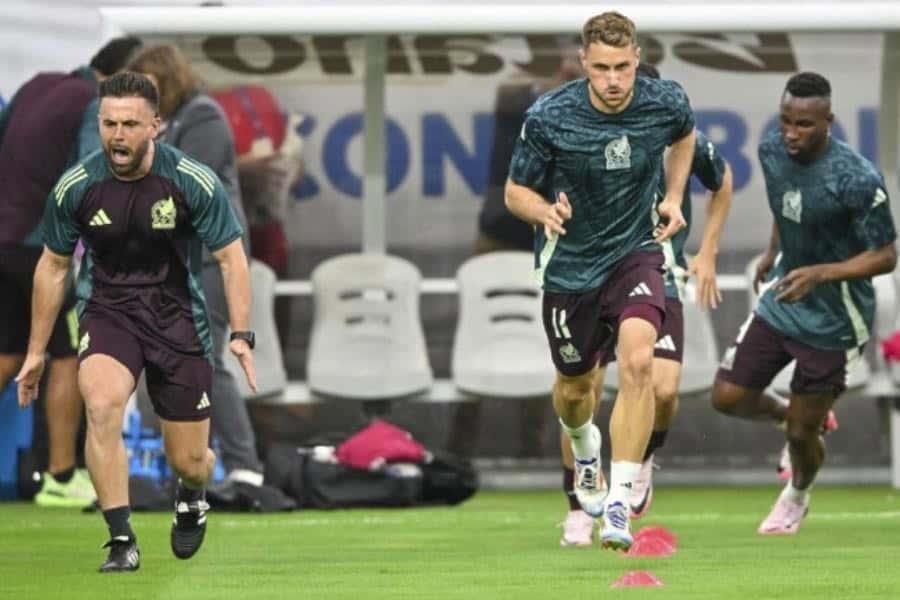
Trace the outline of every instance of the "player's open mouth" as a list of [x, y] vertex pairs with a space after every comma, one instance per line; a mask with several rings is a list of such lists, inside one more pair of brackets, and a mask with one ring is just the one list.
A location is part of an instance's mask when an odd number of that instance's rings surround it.
[[114, 163], [119, 164], [126, 164], [129, 162], [131, 154], [128, 150], [120, 148], [113, 148], [111, 153], [111, 157]]

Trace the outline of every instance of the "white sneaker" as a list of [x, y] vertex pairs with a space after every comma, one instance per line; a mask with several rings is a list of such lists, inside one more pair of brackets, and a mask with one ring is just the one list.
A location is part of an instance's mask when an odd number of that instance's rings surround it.
[[634, 480], [629, 499], [631, 518], [638, 519], [645, 515], [651, 505], [653, 496], [653, 488], [652, 481], [653, 469], [655, 468], [653, 454], [647, 460], [643, 462], [638, 478]]
[[604, 505], [608, 491], [607, 485], [601, 469], [600, 458], [602, 439], [599, 429], [592, 423], [591, 434], [596, 443], [596, 452], [592, 458], [584, 460], [575, 459], [574, 464], [575, 477], [574, 482], [574, 492], [583, 510], [592, 517], [597, 518], [603, 515]]
[[563, 534], [560, 540], [560, 545], [566, 547], [584, 547], [592, 545], [593, 541], [594, 525], [594, 519], [582, 510], [570, 510], [567, 515], [565, 520], [562, 525], [563, 529]]
[[633, 538], [630, 531], [629, 510], [624, 503], [617, 500], [605, 507], [603, 518], [603, 527], [600, 535], [601, 547], [610, 549], [627, 551], [631, 546], [633, 542]]

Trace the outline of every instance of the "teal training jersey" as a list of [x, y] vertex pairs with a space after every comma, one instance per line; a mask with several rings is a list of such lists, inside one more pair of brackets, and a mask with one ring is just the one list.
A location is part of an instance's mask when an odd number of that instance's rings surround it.
[[633, 251], [660, 249], [653, 237], [653, 228], [658, 219], [656, 206], [665, 147], [691, 133], [695, 121], [687, 96], [677, 82], [639, 77], [635, 82], [633, 99], [625, 110], [617, 114], [601, 113], [590, 103], [587, 79], [575, 80], [545, 94], [529, 109], [511, 160], [510, 180], [539, 192], [547, 201], [554, 201], [559, 192], [566, 192], [573, 209], [572, 219], [565, 224], [567, 235], [546, 239], [542, 227], [535, 228], [535, 267], [546, 291], [567, 293], [588, 291], [601, 286], [619, 262]]
[[[138, 181], [123, 181], [114, 177], [102, 151], [95, 152], [62, 176], [48, 198], [42, 222], [45, 245], [56, 254], [71, 255], [80, 236], [85, 246], [85, 255], [77, 284], [80, 315], [88, 303], [96, 303], [113, 310], [126, 311], [145, 326], [148, 335], [156, 335], [183, 351], [201, 351], [211, 357], [212, 348], [204, 296], [201, 288], [202, 244], [216, 252], [244, 234], [232, 210], [223, 186], [212, 170], [170, 146], [157, 142], [150, 172]], [[193, 323], [193, 331], [185, 331], [184, 323]]]
[[[685, 189], [682, 207], [682, 213], [686, 221], [686, 226], [667, 241], [662, 243], [666, 267], [665, 280], [667, 297], [684, 301], [684, 287], [687, 280], [687, 261], [684, 254], [684, 250], [690, 231], [692, 220], [692, 202], [689, 182]], [[701, 132], [697, 130], [691, 173], [708, 191], [715, 192], [721, 188], [724, 176], [726, 163], [716, 147]], [[660, 196], [660, 203], [665, 195], [663, 191]], [[664, 179], [662, 182], [664, 191]]]
[[845, 143], [832, 138], [824, 154], [812, 164], [803, 165], [789, 158], [779, 131], [766, 134], [759, 146], [759, 158], [764, 174], [769, 203], [780, 237], [780, 252], [762, 293], [757, 312], [762, 319], [789, 337], [813, 347], [832, 350], [849, 349], [866, 343], [873, 323], [875, 303], [874, 292], [870, 278], [820, 284], [796, 304], [779, 302], [773, 285], [793, 269], [809, 265], [843, 261], [868, 250], [873, 250], [895, 241], [896, 235], [883, 178], [876, 167]]

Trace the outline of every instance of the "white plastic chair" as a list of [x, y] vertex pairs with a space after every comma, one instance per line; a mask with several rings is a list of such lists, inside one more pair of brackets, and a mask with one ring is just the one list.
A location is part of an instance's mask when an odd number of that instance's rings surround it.
[[254, 393], [247, 384], [245, 375], [238, 361], [228, 349], [227, 342], [223, 350], [225, 366], [235, 379], [243, 399], [254, 399], [272, 396], [282, 393], [287, 388], [287, 375], [284, 365], [282, 351], [274, 315], [274, 306], [276, 275], [269, 266], [259, 260], [250, 260], [250, 279], [252, 294], [250, 328], [255, 332], [256, 342], [254, 354], [258, 391]]
[[311, 391], [328, 397], [359, 400], [387, 400], [410, 396], [426, 391], [432, 384], [433, 378], [426, 351], [424, 334], [419, 315], [420, 272], [412, 263], [396, 257], [373, 254], [347, 254], [328, 259], [315, 268], [311, 276], [315, 312], [307, 363], [307, 377]]
[[532, 277], [533, 255], [527, 252], [508, 251], [489, 253], [471, 258], [460, 267], [457, 274], [460, 292], [460, 309], [454, 341], [451, 370], [454, 384], [462, 391], [480, 396], [525, 398], [551, 395], [555, 373], [542, 324], [541, 290]]
[[868, 354], [872, 357], [872, 373], [865, 387], [864, 395], [868, 397], [884, 397], [897, 395], [898, 391], [897, 385], [891, 375], [891, 371], [885, 361], [880, 347], [880, 343], [891, 336], [898, 328], [898, 287], [895, 272], [874, 277], [872, 281], [875, 292], [876, 304], [876, 309], [870, 346]]

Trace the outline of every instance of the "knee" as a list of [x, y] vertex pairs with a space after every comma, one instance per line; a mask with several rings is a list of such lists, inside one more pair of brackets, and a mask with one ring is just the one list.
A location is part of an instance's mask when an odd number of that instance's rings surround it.
[[635, 349], [630, 351], [619, 359], [620, 377], [624, 378], [635, 384], [645, 384], [651, 382], [652, 372], [653, 349], [651, 345], [650, 347]]
[[711, 402], [714, 409], [721, 413], [731, 415], [735, 413], [740, 400], [739, 396], [729, 389], [729, 386], [717, 380], [714, 385], [711, 398]]
[[95, 397], [86, 402], [86, 418], [90, 430], [97, 434], [103, 434], [113, 431], [117, 432], [120, 431], [121, 425], [122, 403], [112, 398]]
[[818, 439], [820, 432], [820, 425], [815, 421], [793, 419], [789, 417], [786, 422], [786, 437], [789, 444], [794, 445], [803, 445]]
[[190, 481], [205, 481], [208, 472], [207, 457], [207, 452], [205, 448], [195, 448], [197, 449], [180, 450], [173, 453], [168, 457], [170, 463], [173, 469], [182, 479]]
[[554, 391], [554, 395], [557, 401], [569, 406], [574, 406], [590, 399], [593, 390], [591, 373], [582, 376], [574, 377], [558, 378], [555, 385]]
[[654, 385], [654, 392], [656, 400], [656, 405], [661, 409], [671, 409], [677, 403], [678, 397], [678, 387], [676, 382], [670, 381], [666, 381], [664, 382], [659, 382]]

